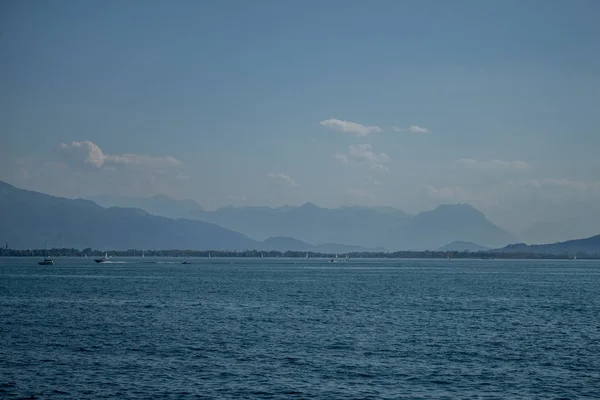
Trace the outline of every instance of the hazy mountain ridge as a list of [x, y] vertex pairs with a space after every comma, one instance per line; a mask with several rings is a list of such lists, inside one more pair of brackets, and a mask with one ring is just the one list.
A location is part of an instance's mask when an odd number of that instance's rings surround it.
[[196, 212], [197, 219], [213, 223], [241, 233], [256, 240], [262, 240], [273, 237], [289, 237], [308, 243], [339, 243], [366, 248], [385, 248], [389, 250], [417, 250], [436, 249], [454, 241], [476, 242], [491, 247], [498, 247], [519, 241], [516, 237], [487, 220], [483, 214], [469, 205], [465, 204], [439, 206], [435, 209], [412, 216], [398, 209], [386, 207], [349, 206], [331, 209], [320, 207], [310, 202], [299, 206], [285, 206], [274, 208], [263, 206], [234, 207], [230, 206], [211, 211]]
[[[152, 215], [142, 209], [113, 207], [104, 208], [89, 200], [63, 198], [21, 189], [0, 181], [0, 240], [9, 243], [11, 248], [42, 248], [47, 240], [49, 247], [99, 248], [121, 250], [134, 248], [145, 249], [249, 250], [288, 250], [338, 253], [372, 251], [384, 251], [385, 248], [327, 243], [314, 245], [291, 237], [271, 237], [262, 242], [254, 240], [240, 233], [207, 222], [183, 219], [173, 219]], [[446, 240], [447, 236], [474, 237], [479, 243], [485, 238], [496, 240], [510, 240], [513, 236], [489, 222], [484, 215], [468, 204], [442, 206], [407, 219], [402, 226], [387, 237], [392, 249], [408, 249], [423, 237], [428, 237], [431, 242]], [[577, 253], [600, 254], [600, 234], [587, 238], [540, 245], [512, 244], [493, 251], [507, 252], [571, 254]], [[309, 204], [301, 207], [283, 207], [279, 209], [264, 207], [252, 207], [252, 211], [258, 210], [278, 213], [300, 212], [307, 209], [318, 217], [327, 214], [328, 210]], [[448, 251], [462, 251], [467, 246], [483, 247], [463, 238], [443, 246]], [[339, 210], [350, 211], [369, 209], [360, 207], [347, 207]], [[481, 249], [467, 248], [473, 252]]]
[[300, 251], [324, 253], [342, 253], [365, 252], [383, 252], [387, 249], [381, 248], [366, 248], [357, 246], [329, 243], [315, 245], [292, 238], [286, 237], [271, 237], [262, 242], [261, 248], [265, 250], [294, 251]]
[[538, 222], [519, 232], [518, 235], [524, 242], [531, 244], [543, 244], [568, 241], [574, 238], [588, 237], [593, 236], [598, 233], [600, 226], [600, 216], [592, 212], [590, 215], [580, 216], [576, 216], [555, 221], [550, 221]]
[[197, 219], [205, 211], [198, 203], [191, 199], [182, 200], [174, 199], [164, 195], [157, 195], [149, 197], [127, 197], [117, 196], [102, 195], [90, 197], [88, 199], [105, 208], [115, 207], [130, 208], [137, 208], [142, 209], [151, 214], [176, 219], [180, 218], [191, 219]]
[[479, 211], [467, 204], [458, 204], [454, 205], [442, 205], [433, 210], [420, 213], [409, 220], [407, 224], [389, 233], [382, 239], [382, 243], [387, 247], [393, 250], [401, 249], [418, 250], [436, 249], [454, 241], [477, 242], [488, 247], [500, 246], [515, 242], [519, 240], [513, 235], [492, 223]]
[[258, 247], [259, 243], [239, 233], [205, 222], [180, 219], [176, 220], [164, 217], [151, 215], [144, 210], [132, 208], [104, 208], [88, 200], [73, 200], [20, 189], [0, 181], [0, 240], [7, 242], [13, 248], [43, 247], [47, 241], [48, 247], [67, 247], [82, 248], [91, 247], [117, 250], [134, 248], [147, 249], [181, 248], [198, 249], [247, 249]]
[[485, 251], [490, 249], [488, 247], [482, 246], [472, 242], [460, 241], [455, 241], [437, 249], [437, 251], [468, 251], [470, 252]]
[[256, 240], [263, 240], [273, 237], [289, 237], [310, 243], [339, 243], [370, 248], [382, 246], [376, 239], [376, 233], [393, 229], [399, 226], [411, 216], [401, 210], [390, 207], [378, 207], [348, 206], [330, 209], [321, 207], [309, 202], [299, 206], [283, 206], [274, 208], [265, 206], [246, 206], [240, 207], [226, 206], [213, 211], [205, 211], [199, 205], [194, 209], [182, 207], [180, 200], [174, 200], [169, 203], [163, 201], [159, 209], [154, 198], [132, 198], [112, 196], [100, 196], [96, 198], [101, 206], [124, 206], [140, 208], [153, 214], [171, 217], [187, 218], [205, 221], [242, 233]]
[[524, 243], [512, 244], [498, 250], [505, 252], [541, 253], [556, 254], [566, 254], [566, 253], [575, 255], [577, 253], [600, 254], [600, 234], [597, 235], [580, 239], [576, 239], [560, 242], [548, 244], [528, 245]]
[[330, 209], [317, 206], [312, 203], [306, 203], [299, 207], [287, 206], [278, 208], [258, 207], [221, 208], [211, 212], [206, 212], [202, 215], [203, 220], [215, 223], [243, 233], [258, 240], [278, 236], [291, 237], [310, 243], [344, 243], [350, 245], [366, 247], [377, 247], [381, 245], [374, 240], [373, 232], [398, 226], [411, 216], [399, 210], [377, 209], [366, 207], [352, 206]]
[[173, 219], [161, 216], [153, 215], [144, 210], [137, 208], [114, 207], [104, 208], [89, 200], [63, 198], [21, 189], [0, 181], [0, 240], [9, 244], [11, 248], [43, 248], [46, 244], [50, 247], [96, 248], [117, 250], [140, 249], [248, 250], [295, 250], [321, 252], [357, 252], [382, 250], [336, 244], [327, 244], [315, 245], [288, 238], [272, 238], [262, 242], [254, 240], [240, 233], [203, 221], [184, 219]]

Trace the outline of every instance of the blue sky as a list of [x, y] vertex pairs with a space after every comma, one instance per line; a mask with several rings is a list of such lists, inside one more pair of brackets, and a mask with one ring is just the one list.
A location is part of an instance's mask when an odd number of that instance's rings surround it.
[[541, 220], [567, 218], [581, 212], [600, 216], [600, 161], [597, 153], [600, 146], [600, 54], [598, 50], [600, 3], [593, 1], [194, 1], [109, 1], [1, 2], [0, 15], [0, 178], [22, 187], [72, 197], [110, 194], [142, 196], [163, 193], [178, 198], [192, 198], [210, 209], [224, 205], [299, 204], [308, 201], [331, 207], [347, 204], [390, 205], [415, 213], [442, 203], [469, 202], [514, 231]]

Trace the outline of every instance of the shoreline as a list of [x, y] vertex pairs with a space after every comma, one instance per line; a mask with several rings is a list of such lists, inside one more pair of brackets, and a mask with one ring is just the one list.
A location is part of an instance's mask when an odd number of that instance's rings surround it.
[[182, 258], [269, 258], [306, 259], [308, 254], [308, 259], [336, 259], [341, 262], [346, 260], [346, 255], [351, 259], [479, 259], [483, 260], [506, 259], [574, 260], [579, 259], [591, 260], [600, 259], [600, 253], [589, 254], [585, 253], [547, 253], [525, 252], [505, 252], [483, 251], [479, 252], [453, 251], [415, 251], [379, 252], [360, 252], [336, 253], [323, 253], [300, 251], [283, 251], [251, 250], [243, 251], [209, 250], [100, 250], [85, 249], [83, 250], [62, 248], [58, 249], [28, 249], [24, 250], [0, 248], [0, 257], [50, 257], [87, 258], [102, 257], [106, 252], [109, 257], [130, 258], [150, 258], [159, 257]]

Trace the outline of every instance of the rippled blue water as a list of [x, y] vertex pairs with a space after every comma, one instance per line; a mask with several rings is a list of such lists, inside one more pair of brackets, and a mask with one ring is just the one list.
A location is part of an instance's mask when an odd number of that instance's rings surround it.
[[417, 260], [381, 261], [355, 260], [333, 264], [317, 260], [250, 260], [198, 259], [191, 265], [181, 265], [178, 261], [150, 264], [141, 259], [101, 265], [82, 259], [59, 259], [56, 266], [36, 266], [37, 259], [0, 259], [0, 397], [7, 398], [303, 398], [326, 399], [460, 398], [600, 398], [600, 261]]

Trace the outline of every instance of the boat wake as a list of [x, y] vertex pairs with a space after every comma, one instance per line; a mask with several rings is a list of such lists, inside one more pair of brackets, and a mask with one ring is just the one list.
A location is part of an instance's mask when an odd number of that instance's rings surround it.
[[145, 262], [145, 264], [181, 264], [181, 262], [169, 261], [147, 261], [149, 262]]
[[99, 264], [125, 264], [129, 262], [124, 261], [103, 261], [98, 263]]

